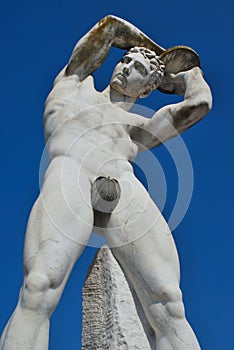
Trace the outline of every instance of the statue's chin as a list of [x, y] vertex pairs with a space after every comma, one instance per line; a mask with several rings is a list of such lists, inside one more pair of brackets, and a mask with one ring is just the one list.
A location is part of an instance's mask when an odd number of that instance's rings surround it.
[[139, 97], [134, 95], [127, 93], [129, 94], [126, 94], [126, 90], [118, 81], [116, 82], [117, 81], [112, 81], [110, 85], [113, 90], [120, 94], [129, 98], [137, 98]]
[[111, 83], [111, 85], [110, 83], [112, 89], [119, 93], [124, 94], [124, 89], [122, 85], [118, 80], [114, 79]]

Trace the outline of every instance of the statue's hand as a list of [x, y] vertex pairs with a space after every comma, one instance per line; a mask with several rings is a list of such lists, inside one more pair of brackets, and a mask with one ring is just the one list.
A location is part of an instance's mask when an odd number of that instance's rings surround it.
[[185, 72], [181, 72], [176, 74], [170, 73], [165, 73], [163, 78], [159, 87], [160, 91], [162, 89], [167, 91], [167, 93], [182, 95], [184, 95], [185, 89], [184, 76]]
[[162, 88], [167, 90], [167, 93], [177, 94], [180, 95], [184, 95], [186, 90], [186, 76], [193, 74], [198, 74], [197, 70], [198, 71], [202, 74], [201, 70], [199, 67], [195, 67], [187, 71], [178, 72], [177, 74], [169, 73], [165, 73], [165, 74], [161, 82], [159, 89]]

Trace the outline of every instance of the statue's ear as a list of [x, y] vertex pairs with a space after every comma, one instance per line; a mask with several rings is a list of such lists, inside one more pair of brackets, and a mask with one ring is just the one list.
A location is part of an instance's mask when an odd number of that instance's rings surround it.
[[148, 88], [148, 89], [144, 91], [144, 92], [140, 94], [139, 98], [145, 98], [149, 96], [152, 91], [152, 88]]

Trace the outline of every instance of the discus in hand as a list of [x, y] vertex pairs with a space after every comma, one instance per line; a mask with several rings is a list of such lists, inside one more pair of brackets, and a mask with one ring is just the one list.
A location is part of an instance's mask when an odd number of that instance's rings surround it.
[[175, 93], [175, 88], [174, 84], [170, 80], [170, 73], [176, 74], [183, 71], [187, 71], [197, 66], [200, 67], [200, 61], [199, 56], [192, 48], [185, 46], [176, 46], [171, 48], [170, 48], [165, 51], [159, 56], [160, 60], [164, 62], [165, 68], [165, 74], [158, 89], [164, 93], [171, 94]]

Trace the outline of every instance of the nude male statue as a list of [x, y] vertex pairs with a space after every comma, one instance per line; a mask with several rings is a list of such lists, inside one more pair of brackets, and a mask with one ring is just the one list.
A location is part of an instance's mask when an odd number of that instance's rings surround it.
[[[173, 92], [184, 95], [184, 101], [164, 107], [150, 119], [128, 112], [139, 97], [145, 97], [160, 85], [164, 76], [164, 64], [157, 58], [164, 50], [134, 26], [123, 20], [113, 16], [107, 16], [93, 27], [76, 45], [69, 62], [55, 80], [53, 88], [46, 101], [44, 116], [45, 136], [51, 161], [46, 173], [40, 194], [32, 209], [27, 227], [24, 254], [24, 279], [16, 309], [7, 324], [1, 337], [0, 350], [48, 350], [49, 319], [59, 301], [65, 285], [73, 267], [89, 240], [94, 224], [94, 212], [91, 201], [92, 184], [101, 176], [116, 179], [121, 189], [119, 201], [114, 211], [106, 216], [101, 214], [95, 223], [96, 231], [105, 236], [109, 245], [131, 282], [141, 303], [147, 319], [156, 334], [157, 350], [200, 350], [198, 342], [185, 317], [182, 295], [179, 285], [180, 275], [178, 257], [173, 239], [167, 224], [156, 206], [140, 182], [135, 178], [131, 164], [141, 148], [152, 148], [184, 131], [205, 116], [211, 108], [212, 99], [210, 91], [199, 67], [194, 67], [186, 71], [168, 75], [170, 79], [169, 90], [173, 85]], [[104, 61], [112, 45], [128, 51], [114, 69], [110, 84], [104, 91], [99, 92], [95, 90], [92, 74]]]

